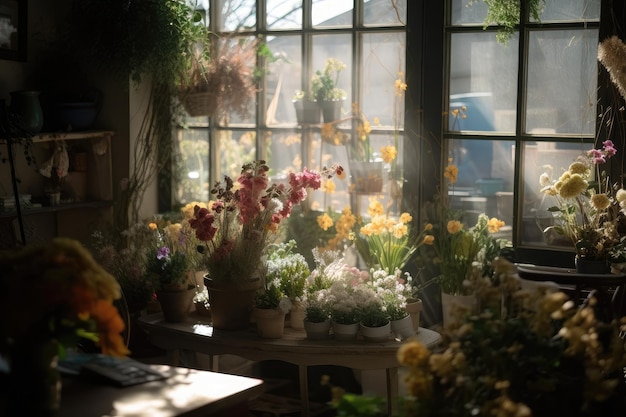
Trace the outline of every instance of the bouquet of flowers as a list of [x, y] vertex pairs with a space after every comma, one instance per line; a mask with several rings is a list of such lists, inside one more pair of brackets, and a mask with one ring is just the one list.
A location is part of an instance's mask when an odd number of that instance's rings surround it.
[[[409, 369], [406, 381], [408, 393], [405, 413], [411, 416], [460, 416], [477, 415], [550, 417], [556, 415], [577, 416], [622, 416], [626, 411], [626, 388], [624, 370], [626, 363], [626, 350], [618, 331], [626, 329], [626, 320], [607, 322], [600, 320], [596, 314], [596, 299], [591, 297], [586, 305], [577, 309], [563, 292], [547, 293], [545, 289], [538, 289], [536, 293], [522, 290], [514, 266], [502, 259], [496, 262], [497, 287], [487, 279], [479, 289], [479, 298], [493, 298], [492, 302], [483, 305], [498, 306], [498, 309], [484, 308], [478, 314], [466, 316], [453, 326], [445, 329], [443, 335], [444, 343], [441, 349], [431, 351], [418, 341], [412, 340], [402, 345], [398, 351], [398, 361]], [[532, 308], [528, 308], [530, 299], [535, 300]], [[505, 308], [499, 309], [503, 299]]]
[[2, 291], [0, 298], [0, 354], [9, 357], [14, 349], [22, 349], [33, 343], [39, 344], [54, 340], [59, 343], [59, 348], [75, 347], [83, 338], [95, 341], [104, 354], [122, 356], [129, 354], [121, 334], [126, 327], [113, 301], [121, 297], [119, 285], [114, 277], [97, 264], [89, 252], [77, 241], [64, 238], [57, 238], [48, 243], [28, 246], [23, 249], [0, 252], [0, 284]]
[[230, 177], [225, 177], [224, 182], [218, 182], [210, 192], [217, 197], [204, 208], [197, 204], [194, 208], [194, 215], [189, 221], [191, 228], [195, 230], [195, 235], [201, 242], [197, 249], [203, 254], [203, 265], [215, 285], [256, 286], [264, 271], [262, 259], [280, 223], [289, 216], [293, 207], [303, 201], [307, 195], [307, 189], [319, 189], [323, 177], [330, 177], [334, 174], [343, 172], [339, 165], [324, 169], [321, 173], [305, 169], [299, 173], [290, 173], [288, 179], [289, 184], [269, 184], [268, 172], [270, 168], [264, 161], [257, 161], [244, 165], [236, 183]]
[[432, 228], [432, 224], [427, 224], [419, 234], [411, 236], [408, 224], [413, 220], [409, 213], [402, 213], [397, 220], [386, 214], [380, 201], [374, 199], [369, 203], [368, 213], [371, 217], [370, 222], [360, 227], [358, 233], [353, 234], [355, 246], [366, 265], [370, 268], [381, 268], [389, 274], [394, 274], [396, 269], [402, 270], [418, 248], [423, 244], [432, 245], [435, 238], [428, 233]]
[[558, 179], [552, 177], [554, 168], [546, 165], [546, 171], [540, 176], [541, 192], [554, 199], [555, 205], [549, 208], [558, 223], [547, 228], [545, 232], [552, 230], [570, 239], [578, 257], [590, 260], [623, 261], [626, 257], [626, 251], [623, 244], [623, 238], [626, 234], [626, 218], [624, 214], [626, 207], [626, 191], [615, 184], [611, 184], [608, 174], [599, 168], [617, 153], [611, 140], [606, 140], [601, 149], [592, 149], [572, 163], [566, 171], [562, 173]]

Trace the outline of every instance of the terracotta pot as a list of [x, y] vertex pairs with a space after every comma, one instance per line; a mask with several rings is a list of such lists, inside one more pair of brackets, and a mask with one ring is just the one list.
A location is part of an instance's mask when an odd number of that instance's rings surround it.
[[196, 293], [194, 287], [190, 287], [189, 289], [174, 291], [169, 291], [163, 290], [157, 291], [157, 297], [163, 313], [164, 320], [168, 322], [183, 322], [191, 310], [193, 303], [193, 299]]
[[323, 322], [311, 322], [304, 320], [303, 324], [305, 331], [307, 335], [307, 339], [312, 340], [319, 340], [328, 339], [330, 336], [330, 331], [331, 323], [329, 318]]
[[257, 334], [262, 338], [274, 339], [282, 337], [284, 333], [285, 321], [285, 313], [280, 309], [270, 309], [254, 308], [254, 316], [256, 320]]
[[421, 299], [417, 298], [407, 298], [407, 304], [405, 308], [409, 314], [411, 318], [413, 329], [416, 334], [419, 330], [420, 319], [420, 315], [422, 308], [423, 304]]
[[204, 281], [208, 293], [211, 316], [214, 328], [225, 330], [241, 330], [246, 329], [250, 326], [251, 314], [256, 293], [256, 288], [249, 288], [241, 289], [235, 285], [225, 286], [216, 286], [210, 278], [205, 277]]

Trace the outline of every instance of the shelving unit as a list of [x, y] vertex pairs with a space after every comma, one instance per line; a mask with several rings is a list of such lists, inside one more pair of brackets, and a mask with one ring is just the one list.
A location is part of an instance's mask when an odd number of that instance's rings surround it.
[[[28, 165], [21, 149], [13, 149], [15, 164], [15, 175], [18, 181], [18, 195], [31, 195], [31, 204], [22, 204], [20, 212], [14, 207], [0, 208], [0, 248], [5, 248], [42, 241], [58, 236], [64, 236], [86, 241], [93, 225], [99, 222], [108, 221], [112, 218], [113, 200], [111, 142], [114, 132], [110, 131], [85, 131], [81, 132], [60, 132], [42, 133], [34, 136], [31, 150], [35, 157], [36, 164]], [[59, 204], [54, 205], [45, 197], [44, 188], [48, 179], [39, 173], [39, 166], [52, 155], [53, 146], [66, 145], [70, 163], [68, 174], [61, 183], [61, 195]], [[20, 201], [13, 191], [9, 164], [1, 164], [0, 169], [0, 196], [7, 197]], [[21, 242], [20, 221], [23, 225], [25, 242]], [[6, 143], [0, 143], [5, 148]]]

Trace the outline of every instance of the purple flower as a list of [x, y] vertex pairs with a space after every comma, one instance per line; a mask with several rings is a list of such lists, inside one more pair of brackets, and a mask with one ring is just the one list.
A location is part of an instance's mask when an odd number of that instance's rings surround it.
[[170, 251], [168, 247], [165, 246], [158, 249], [157, 258], [158, 259], [160, 260], [169, 258]]

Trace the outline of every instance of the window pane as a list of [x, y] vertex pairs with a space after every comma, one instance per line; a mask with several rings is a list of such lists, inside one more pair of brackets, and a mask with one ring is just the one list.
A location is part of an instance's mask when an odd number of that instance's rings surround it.
[[267, 10], [267, 16], [266, 23], [268, 28], [273, 30], [288, 29], [300, 29], [302, 26], [302, 0], [267, 0], [266, 8]]
[[487, 11], [487, 5], [481, 0], [476, 0], [470, 5], [468, 5], [468, 0], [451, 0], [451, 24], [459, 26], [462, 25], [482, 25], [485, 19]]
[[363, 111], [374, 127], [373, 119], [378, 117], [381, 127], [390, 129], [404, 125], [404, 100], [397, 97], [395, 90], [395, 81], [400, 78], [404, 82], [405, 54], [405, 32], [399, 33], [386, 33], [366, 34], [362, 35], [362, 45], [363, 57], [361, 63], [362, 67], [361, 92], [362, 101], [361, 106]]
[[313, 0], [312, 5], [312, 23], [314, 27], [326, 27], [351, 26], [353, 19], [352, 15], [353, 5], [353, 0]]
[[406, 0], [387, 0], [383, 1], [377, 0], [365, 0], [364, 5], [364, 25], [369, 26], [398, 25], [406, 25]]
[[545, 2], [543, 11], [540, 16], [542, 23], [562, 21], [585, 21], [594, 20], [598, 22], [600, 14], [600, 0], [550, 0]]
[[597, 56], [598, 30], [554, 30], [530, 32], [529, 37], [528, 83], [525, 131], [529, 133], [551, 133], [580, 135], [593, 135], [595, 131], [595, 111], [597, 78]]
[[209, 197], [209, 172], [208, 161], [209, 149], [208, 132], [204, 129], [192, 129], [184, 130], [180, 129], [177, 136], [180, 158], [176, 167], [180, 181], [176, 185], [174, 200], [184, 204], [194, 201], [208, 201]]
[[[466, 130], [483, 131], [515, 132], [515, 115], [516, 115], [518, 50], [516, 36], [506, 46], [498, 43], [493, 33], [451, 34], [450, 87], [450, 110], [449, 130], [454, 131]], [[454, 117], [454, 108], [464, 108], [465, 115]]]
[[474, 225], [480, 213], [485, 213], [491, 217], [496, 217], [504, 221], [507, 227], [504, 231], [510, 234], [512, 225], [513, 202], [514, 166], [514, 141], [498, 140], [486, 140], [457, 139], [449, 141], [449, 152], [451, 163], [457, 166], [459, 170], [456, 184], [449, 191], [451, 207], [464, 210], [470, 215], [466, 220], [468, 225]]
[[271, 126], [296, 125], [296, 118], [293, 101], [294, 93], [302, 88], [301, 81], [302, 74], [301, 59], [301, 36], [277, 36], [268, 38], [267, 44], [273, 55], [279, 58], [274, 62], [269, 64], [266, 75], [266, 85], [265, 90], [267, 107], [266, 112], [266, 125]]
[[254, 29], [256, 26], [256, 0], [222, 0], [221, 4], [220, 13], [221, 19], [218, 26], [218, 31], [238, 31], [246, 29]]
[[256, 160], [256, 134], [254, 130], [248, 131], [241, 131], [221, 130], [216, 132], [219, 152], [218, 156], [219, 166], [219, 172], [217, 172], [217, 179], [221, 179], [225, 174], [233, 178], [238, 178], [243, 164]]
[[543, 230], [554, 223], [553, 214], [547, 210], [555, 203], [541, 193], [540, 177], [549, 167], [552, 171], [552, 178], [559, 177], [580, 154], [590, 147], [579, 143], [529, 142], [523, 146], [524, 157], [523, 180], [521, 187], [521, 200], [524, 204], [521, 208], [522, 220], [520, 235], [521, 244], [527, 245], [556, 246], [563, 246], [569, 250], [573, 247], [571, 242], [554, 232], [544, 234]]

